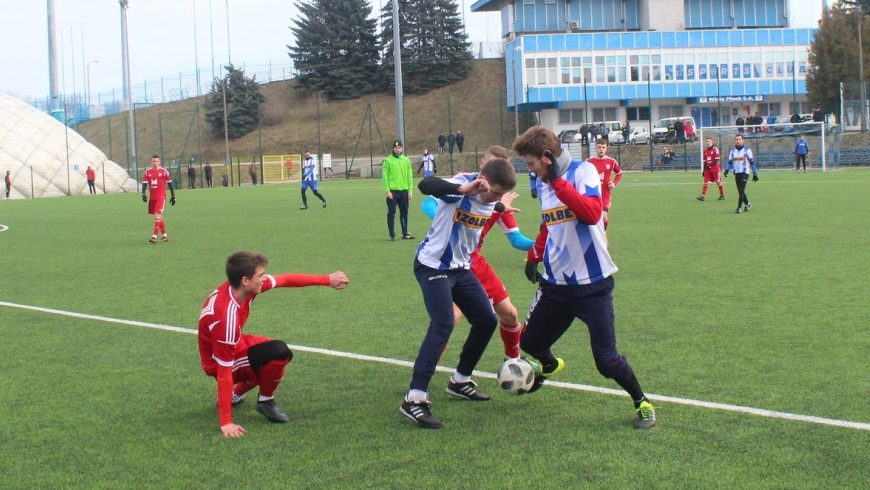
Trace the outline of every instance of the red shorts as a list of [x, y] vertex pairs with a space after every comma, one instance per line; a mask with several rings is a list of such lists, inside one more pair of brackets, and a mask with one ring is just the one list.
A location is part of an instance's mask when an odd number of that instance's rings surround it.
[[165, 198], [166, 197], [154, 200], [149, 200], [148, 205], [148, 214], [161, 214], [164, 212], [166, 200]]
[[[239, 342], [235, 345], [233, 354], [234, 358], [233, 365], [233, 383], [246, 382], [250, 384], [259, 384], [257, 376], [251, 368], [248, 359], [248, 349], [253, 346], [273, 340], [269, 338], [252, 335], [242, 334]], [[217, 374], [217, 363], [212, 360], [212, 364], [203, 367], [207, 375], [215, 378]]]
[[705, 170], [704, 175], [704, 182], [709, 183], [714, 183], [721, 184], [721, 174], [716, 170]]
[[472, 260], [471, 270], [484, 288], [493, 305], [497, 304], [506, 299], [509, 295], [503, 283], [494, 271], [488, 264], [483, 256], [475, 255]]

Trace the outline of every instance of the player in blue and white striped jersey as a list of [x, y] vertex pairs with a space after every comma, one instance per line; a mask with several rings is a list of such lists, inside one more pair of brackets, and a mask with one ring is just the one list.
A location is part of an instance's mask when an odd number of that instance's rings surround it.
[[471, 271], [471, 254], [477, 246], [482, 231], [495, 209], [506, 210], [498, 200], [517, 185], [513, 166], [506, 159], [493, 159], [486, 164], [479, 175], [461, 174], [449, 179], [431, 177], [423, 179], [418, 186], [420, 192], [437, 197], [438, 203], [431, 228], [418, 248], [413, 270], [422, 291], [423, 300], [430, 318], [430, 323], [416, 359], [409, 391], [400, 407], [400, 412], [415, 421], [420, 427], [437, 429], [442, 427], [441, 421], [432, 414], [428, 397], [429, 384], [454, 327], [453, 304], [457, 306], [472, 326], [461, 352], [457, 367], [447, 386], [447, 393], [458, 398], [474, 401], [485, 401], [491, 398], [479, 391], [470, 376], [484, 352], [498, 324], [497, 319], [484, 288]]
[[727, 178], [729, 171], [733, 170], [738, 191], [738, 202], [735, 214], [741, 214], [741, 204], [744, 205], [743, 211], [748, 212], [752, 207], [745, 192], [745, 188], [749, 179], [749, 171], [751, 170], [753, 183], [758, 181], [757, 171], [751, 149], [748, 147], [744, 146], [744, 139], [743, 135], [739, 134], [735, 138], [735, 147], [730, 151], [724, 174]]
[[[600, 174], [590, 162], [572, 161], [567, 151], [561, 149], [559, 140], [553, 132], [540, 126], [534, 126], [516, 139], [513, 149], [538, 176], [538, 193], [541, 201], [542, 215], [541, 230], [535, 245], [528, 253], [526, 276], [530, 281], [540, 283], [526, 318], [526, 327], [521, 337], [521, 349], [539, 361], [542, 367], [536, 371], [536, 381], [531, 391], [537, 391], [548, 377], [564, 369], [565, 362], [553, 355], [551, 348], [577, 317], [587, 325], [595, 364], [604, 377], [614, 379], [633, 399], [636, 412], [635, 428], [646, 429], [656, 425], [655, 409], [647, 399], [628, 361], [617, 351], [612, 293], [615, 284], [612, 275], [618, 270], [609, 255], [604, 229]], [[544, 276], [537, 273], [537, 265], [544, 262]]]

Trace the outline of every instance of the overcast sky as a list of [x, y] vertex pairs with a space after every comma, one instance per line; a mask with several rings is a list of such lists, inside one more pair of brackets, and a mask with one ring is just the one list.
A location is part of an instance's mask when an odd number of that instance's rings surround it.
[[[131, 81], [134, 85], [164, 77], [177, 78], [179, 73], [194, 73], [196, 65], [209, 76], [213, 60], [217, 67], [231, 59], [236, 66], [251, 65], [290, 64], [285, 45], [294, 43], [289, 27], [298, 15], [294, 0], [130, 0], [130, 8], [127, 12], [131, 63]], [[61, 53], [63, 71], [58, 75], [62, 93], [85, 93], [87, 65], [90, 60], [90, 81], [92, 94], [122, 88], [120, 9], [118, 0], [55, 0], [58, 49]], [[22, 98], [43, 97], [49, 95], [47, 15], [47, 0], [0, 0], [0, 90]], [[470, 8], [475, 0], [455, 0], [464, 14], [470, 42], [499, 42], [501, 31], [499, 13], [471, 13]], [[821, 13], [821, 0], [790, 0], [790, 4], [803, 6], [792, 10], [792, 26], [814, 28]], [[377, 11], [386, 0], [374, 0]], [[227, 39], [229, 26], [229, 51]]]
[[[131, 64], [131, 83], [136, 84], [165, 77], [178, 77], [179, 72], [194, 73], [196, 64], [210, 77], [213, 45], [215, 66], [225, 64], [230, 58], [236, 66], [260, 64], [290, 64], [286, 46], [294, 42], [289, 27], [299, 15], [295, 0], [130, 0], [127, 13]], [[65, 93], [85, 92], [87, 61], [99, 60], [90, 64], [91, 90], [93, 94], [122, 87], [120, 8], [118, 0], [55, 0], [58, 50], [63, 49], [64, 78], [59, 73], [59, 83], [65, 86]], [[47, 0], [0, 0], [0, 90], [21, 98], [44, 97], [49, 95], [47, 13]], [[470, 42], [500, 41], [500, 16], [496, 13], [470, 13], [473, 0], [455, 0], [464, 11]], [[379, 10], [386, 0], [374, 0], [374, 9]], [[229, 9], [229, 57], [227, 37], [227, 5]]]

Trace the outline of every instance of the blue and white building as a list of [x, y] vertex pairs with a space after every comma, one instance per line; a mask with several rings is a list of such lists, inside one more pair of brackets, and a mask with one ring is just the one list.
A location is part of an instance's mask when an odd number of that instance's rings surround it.
[[641, 124], [667, 117], [690, 116], [701, 126], [734, 124], [738, 114], [776, 114], [782, 123], [792, 112], [809, 113], [805, 80], [809, 48], [825, 5], [824, 0], [479, 0], [470, 8], [474, 12], [500, 11], [505, 52], [508, 110], [538, 112], [541, 124], [556, 131], [575, 128], [585, 121], [628, 121]]

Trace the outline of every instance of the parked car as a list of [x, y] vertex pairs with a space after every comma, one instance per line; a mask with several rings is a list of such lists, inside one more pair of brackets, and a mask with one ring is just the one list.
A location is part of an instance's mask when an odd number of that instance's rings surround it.
[[638, 126], [633, 128], [631, 133], [629, 136], [629, 144], [633, 145], [638, 144], [648, 144], [649, 140], [649, 132], [647, 128]]
[[561, 144], [569, 144], [574, 143], [579, 141], [579, 134], [578, 130], [562, 130], [558, 135], [559, 140]]
[[685, 133], [687, 141], [693, 142], [698, 136], [697, 127], [693, 117], [689, 116], [680, 116], [660, 119], [653, 128], [652, 133], [652, 139], [654, 143], [665, 143], [672, 144], [676, 143], [676, 137], [674, 129], [674, 124], [678, 119], [683, 121], [684, 124], [688, 124], [690, 128], [687, 127]]

